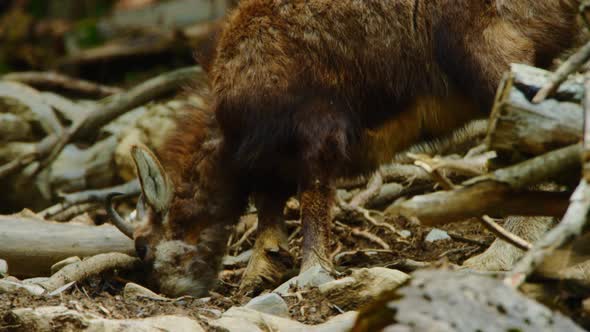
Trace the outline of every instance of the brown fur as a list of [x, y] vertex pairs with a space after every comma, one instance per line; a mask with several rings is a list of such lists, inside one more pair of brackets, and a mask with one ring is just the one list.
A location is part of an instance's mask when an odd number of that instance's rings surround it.
[[[183, 119], [161, 155], [175, 185], [177, 194], [168, 217], [168, 228], [174, 228], [172, 238], [195, 244], [206, 240], [202, 232], [216, 225], [236, 222], [249, 193], [255, 192], [281, 202], [299, 190], [302, 199], [303, 253], [305, 267], [324, 258], [329, 241], [329, 213], [333, 198], [332, 183], [336, 177], [368, 174], [399, 151], [415, 143], [445, 134], [473, 119], [484, 116], [490, 108], [496, 87], [504, 71], [514, 62], [543, 66], [575, 42], [577, 34], [576, 0], [337, 0], [242, 0], [229, 17], [217, 41], [208, 70], [211, 88], [211, 110], [189, 112], [188, 118]], [[221, 244], [209, 257], [222, 255]], [[225, 237], [218, 235], [214, 241], [222, 242]]]

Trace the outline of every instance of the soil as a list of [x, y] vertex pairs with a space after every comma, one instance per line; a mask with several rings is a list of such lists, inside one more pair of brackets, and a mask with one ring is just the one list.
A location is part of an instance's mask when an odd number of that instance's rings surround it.
[[[123, 288], [126, 280], [110, 276], [96, 276], [76, 285], [57, 296], [51, 297], [32, 296], [25, 292], [9, 294], [0, 294], [0, 330], [10, 330], [7, 322], [1, 320], [5, 313], [16, 308], [63, 305], [69, 308], [87, 312], [106, 318], [118, 319], [141, 318], [167, 314], [184, 315], [200, 320], [206, 327], [206, 320], [217, 318], [226, 310], [232, 306], [245, 304], [250, 298], [237, 295], [237, 289], [244, 266], [238, 266], [231, 270], [221, 271], [219, 284], [211, 293], [209, 297], [200, 299], [184, 297], [174, 301], [158, 301], [146, 298], [133, 300], [123, 299]], [[403, 269], [399, 264], [400, 260], [407, 259], [422, 262], [447, 262], [459, 264], [473, 255], [482, 252], [494, 238], [474, 220], [451, 224], [443, 227], [454, 239], [444, 240], [428, 243], [423, 240], [431, 229], [401, 219], [393, 221], [397, 229], [410, 231], [411, 236], [404, 238], [391, 234], [388, 230], [371, 228], [362, 223], [345, 224], [346, 227], [334, 227], [334, 256], [341, 254], [337, 270], [345, 272], [351, 268], [378, 266], [388, 266]], [[327, 301], [316, 288], [302, 290], [285, 298], [290, 310], [292, 319], [309, 324], [318, 324], [343, 311]], [[350, 228], [359, 228], [378, 236], [390, 246], [390, 250], [378, 250], [374, 252], [367, 252], [362, 250], [380, 248], [373, 242], [350, 234]], [[301, 239], [299, 235], [291, 241], [292, 253], [297, 258]], [[251, 248], [253, 238], [244, 244], [240, 251]], [[294, 232], [297, 227], [292, 225], [289, 231]]]

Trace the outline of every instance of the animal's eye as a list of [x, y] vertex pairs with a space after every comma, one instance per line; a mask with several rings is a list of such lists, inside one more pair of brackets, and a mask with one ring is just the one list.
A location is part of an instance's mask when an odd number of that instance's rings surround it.
[[147, 239], [143, 237], [137, 237], [135, 241], [135, 248], [137, 256], [142, 260], [144, 260], [147, 255], [149, 249]]

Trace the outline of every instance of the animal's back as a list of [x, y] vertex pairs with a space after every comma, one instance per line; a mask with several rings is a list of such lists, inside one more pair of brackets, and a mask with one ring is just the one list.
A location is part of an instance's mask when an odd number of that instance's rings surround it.
[[[341, 131], [344, 137], [333, 144], [333, 150], [340, 150], [343, 158], [373, 150], [365, 145], [381, 146], [392, 151], [370, 159], [369, 168], [382, 161], [392, 153], [427, 136], [443, 133], [488, 110], [498, 81], [510, 62], [535, 63], [559, 52], [571, 44], [575, 34], [575, 11], [570, 0], [525, 1], [531, 6], [527, 9], [517, 4], [517, 0], [504, 1], [466, 0], [341, 0], [337, 1], [325, 0], [244, 0], [230, 17], [219, 43], [211, 75], [216, 105], [216, 114], [227, 141], [236, 146], [236, 159], [249, 167], [259, 163], [263, 156], [300, 150], [302, 142], [299, 136], [321, 136], [322, 131]], [[542, 10], [553, 9], [552, 20], [529, 15]], [[541, 38], [544, 29], [551, 29], [552, 44]], [[312, 128], [310, 133], [301, 133], [306, 128]]]

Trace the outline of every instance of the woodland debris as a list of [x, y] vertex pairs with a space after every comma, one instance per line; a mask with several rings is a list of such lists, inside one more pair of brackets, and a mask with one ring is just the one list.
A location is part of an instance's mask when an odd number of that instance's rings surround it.
[[62, 74], [54, 72], [14, 72], [0, 76], [0, 79], [10, 81], [14, 81], [26, 84], [31, 86], [47, 88], [48, 87], [62, 89], [86, 95], [103, 97], [121, 92], [122, 90], [118, 88], [99, 84], [92, 82], [72, 77]]
[[430, 270], [421, 270], [412, 274], [412, 278], [408, 284], [386, 295], [389, 300], [384, 299], [366, 307], [359, 313], [359, 317], [352, 331], [373, 331], [383, 329], [406, 331], [505, 331], [511, 330], [528, 331], [584, 331], [562, 314], [534, 301], [505, 285], [501, 280], [464, 271]]
[[485, 215], [480, 218], [480, 222], [491, 232], [493, 233], [499, 238], [523, 250], [528, 250], [532, 248], [532, 246], [529, 242], [514, 234], [509, 232], [505, 229], [496, 223], [493, 219], [486, 215]]
[[140, 319], [123, 319], [119, 320], [111, 319], [106, 319], [92, 313], [69, 309], [64, 306], [46, 306], [35, 308], [22, 308], [14, 309], [0, 317], [1, 326], [12, 326], [11, 331], [32, 331], [47, 332], [59, 330], [76, 331], [109, 332], [125, 332], [172, 331], [200, 332], [204, 330], [198, 322], [187, 317], [167, 315]]
[[382, 292], [394, 290], [408, 280], [410, 276], [400, 271], [381, 267], [375, 267], [373, 268], [364, 268], [353, 270], [350, 276], [319, 285], [320, 292], [325, 295], [330, 302], [337, 305], [344, 310], [353, 310], [370, 301], [378, 297]]
[[139, 195], [140, 191], [139, 183], [137, 179], [135, 179], [120, 185], [101, 189], [96, 189], [64, 194], [62, 196], [62, 202], [52, 206], [40, 212], [39, 215], [47, 218], [51, 218], [75, 206], [90, 203], [95, 203], [103, 205], [108, 195], [114, 192], [120, 193], [126, 196], [135, 196]]
[[139, 259], [120, 253], [108, 253], [104, 254], [99, 254], [88, 258], [80, 262], [68, 265], [63, 268], [51, 276], [49, 280], [39, 284], [44, 288], [50, 292], [73, 281], [80, 281], [85, 279], [90, 276], [102, 273], [103, 272], [117, 269], [124, 270], [130, 270], [138, 266], [139, 262]]
[[568, 76], [576, 71], [586, 62], [590, 59], [590, 42], [588, 42], [575, 53], [562, 63], [556, 71], [552, 73], [548, 80], [536, 94], [533, 99], [533, 103], [540, 103], [556, 91], [563, 81], [565, 81]]
[[66, 266], [72, 264], [76, 263], [81, 262], [81, 261], [80, 257], [76, 256], [72, 256], [60, 261], [56, 263], [51, 266], [51, 272], [52, 276], [54, 274]]
[[349, 330], [352, 326], [357, 316], [357, 312], [347, 312], [333, 317], [325, 323], [314, 325], [308, 325], [292, 320], [273, 315], [262, 313], [255, 310], [241, 307], [232, 307], [222, 315], [220, 319], [208, 322], [209, 325], [215, 329], [224, 331], [235, 332], [275, 331], [288, 332], [310, 331], [321, 332], [336, 332]]
[[435, 226], [486, 214], [495, 216], [518, 215], [532, 215], [561, 216], [567, 207], [567, 201], [568, 193], [536, 191], [526, 191], [527, 187], [556, 177], [563, 173], [570, 172], [578, 168], [581, 147], [578, 143], [567, 147], [556, 150], [503, 169], [465, 181], [456, 189], [415, 196], [410, 199], [395, 202], [387, 208], [386, 213], [418, 218], [424, 225]]
[[268, 293], [256, 297], [250, 300], [244, 307], [245, 308], [252, 309], [264, 313], [287, 318], [290, 317], [289, 313], [289, 309], [287, 304], [279, 294], [275, 293]]
[[[463, 266], [479, 271], [507, 271], [511, 270], [516, 262], [523, 256], [526, 251], [500, 238], [496, 238], [488, 248], [482, 253], [472, 257], [463, 262]], [[543, 235], [556, 224], [555, 218], [549, 217], [534, 217], [510, 216], [505, 218], [503, 228], [511, 234], [518, 236], [529, 243], [533, 243], [543, 236]], [[562, 265], [561, 263], [555, 268], [560, 269]]]
[[[72, 256], [87, 257], [102, 253], [119, 252], [134, 255], [135, 251], [133, 242], [114, 227], [110, 225], [91, 226], [68, 223], [57, 223], [22, 217], [0, 216], [0, 256], [8, 262], [13, 276], [44, 276], [49, 275], [51, 266], [57, 262]], [[30, 236], [31, 230], [35, 230], [35, 237]]]
[[[490, 126], [485, 142], [489, 149], [497, 152], [502, 160], [509, 161], [522, 159], [527, 156], [542, 154], [552, 150], [576, 143], [582, 138], [582, 123], [583, 111], [580, 104], [581, 100], [577, 89], [582, 89], [583, 84], [574, 78], [565, 82], [562, 87], [563, 93], [555, 99], [550, 99], [538, 104], [532, 103], [529, 99], [527, 93], [534, 91], [545, 82], [550, 72], [537, 68], [514, 64], [499, 85], [496, 100], [490, 116]], [[576, 89], [575, 93], [570, 91]]]
[[198, 66], [194, 66], [175, 70], [161, 75], [146, 81], [125, 92], [113, 95], [105, 99], [104, 104], [98, 107], [87, 115], [83, 120], [73, 124], [65, 130], [65, 134], [61, 136], [53, 147], [49, 156], [40, 163], [38, 170], [42, 169], [53, 162], [58, 156], [66, 145], [76, 139], [93, 136], [103, 126], [117, 117], [132, 109], [149, 101], [173, 91], [203, 75], [202, 69]]
[[584, 108], [584, 126], [583, 145], [580, 155], [583, 163], [582, 172], [582, 178], [570, 199], [570, 204], [560, 223], [554, 228], [545, 234], [523, 257], [514, 267], [510, 274], [504, 279], [505, 283], [513, 287], [519, 287], [525, 280], [544, 260], [549, 255], [557, 249], [568, 243], [574, 238], [582, 233], [588, 223], [588, 213], [590, 209], [590, 96], [590, 77], [586, 76], [584, 85], [585, 89]]

